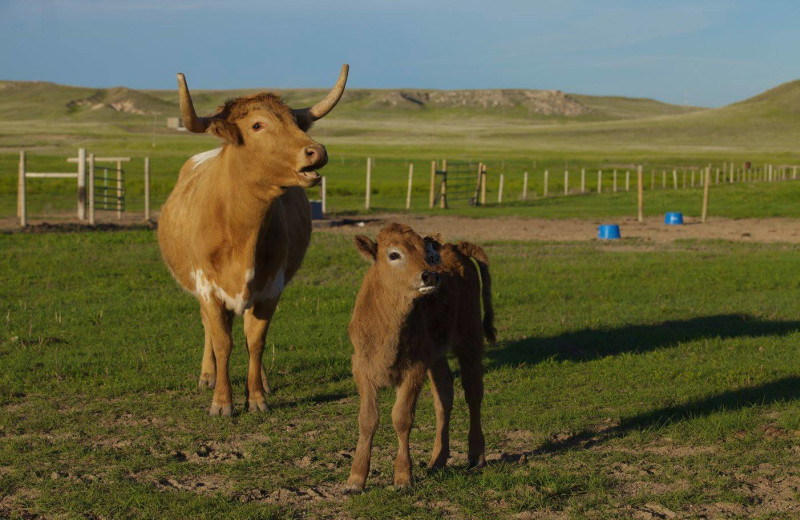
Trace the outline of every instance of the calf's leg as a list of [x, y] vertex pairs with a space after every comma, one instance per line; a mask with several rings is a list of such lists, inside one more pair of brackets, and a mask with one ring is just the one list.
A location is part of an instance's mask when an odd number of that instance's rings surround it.
[[481, 351], [481, 345], [477, 345], [472, 348], [462, 349], [458, 354], [464, 391], [469, 410], [470, 424], [468, 438], [468, 462], [471, 467], [482, 467], [485, 463], [485, 441], [481, 424], [481, 406], [484, 392], [483, 383], [483, 371]]
[[359, 437], [346, 488], [350, 491], [359, 491], [363, 490], [369, 470], [373, 437], [379, 423], [378, 390], [377, 386], [358, 370], [354, 363], [354, 374], [360, 397], [360, 408], [358, 420], [359, 426]]
[[408, 487], [411, 483], [411, 463], [409, 443], [410, 431], [413, 424], [416, 403], [425, 377], [425, 367], [420, 363], [413, 366], [406, 370], [397, 389], [396, 400], [392, 410], [392, 421], [398, 437], [398, 452], [394, 467], [394, 486], [399, 487]]
[[434, 446], [430, 462], [428, 466], [431, 469], [443, 468], [446, 464], [449, 457], [449, 425], [453, 402], [453, 376], [446, 358], [443, 357], [437, 361], [433, 365], [428, 371], [434, 403], [436, 418], [436, 434]]
[[211, 337], [213, 352], [216, 365], [216, 378], [214, 392], [210, 409], [210, 415], [220, 415], [230, 416], [232, 412], [231, 385], [229, 374], [229, 359], [232, 347], [232, 339], [231, 328], [233, 314], [217, 302], [213, 300], [209, 302], [201, 302], [201, 309], [204, 314], [204, 318], [207, 325], [207, 330]]

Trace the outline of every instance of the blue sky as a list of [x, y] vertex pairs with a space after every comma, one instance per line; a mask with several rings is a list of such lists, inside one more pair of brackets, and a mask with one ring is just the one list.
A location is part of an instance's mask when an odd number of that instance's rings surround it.
[[351, 64], [350, 86], [365, 88], [513, 88], [558, 89], [574, 93], [652, 97], [670, 103], [719, 106], [746, 98], [786, 81], [800, 78], [800, 1], [675, 0], [671, 1], [573, 0], [413, 0], [399, 1], [359, 0], [0, 0], [0, 79], [37, 80], [96, 87], [123, 85], [135, 88], [175, 88], [175, 72], [186, 72], [191, 88], [296, 87], [331, 87], [343, 62]]

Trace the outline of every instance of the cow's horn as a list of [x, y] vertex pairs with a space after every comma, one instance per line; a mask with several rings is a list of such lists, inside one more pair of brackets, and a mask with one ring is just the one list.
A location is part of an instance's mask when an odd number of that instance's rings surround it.
[[349, 64], [343, 64], [341, 70], [339, 77], [336, 84], [330, 92], [319, 102], [311, 107], [294, 110], [296, 117], [312, 122], [317, 120], [328, 114], [336, 105], [342, 96], [344, 92], [349, 70]]
[[181, 114], [185, 128], [192, 132], [199, 133], [205, 133], [211, 122], [211, 118], [201, 117], [197, 116], [190, 96], [185, 77], [183, 73], [177, 73], [179, 95]]

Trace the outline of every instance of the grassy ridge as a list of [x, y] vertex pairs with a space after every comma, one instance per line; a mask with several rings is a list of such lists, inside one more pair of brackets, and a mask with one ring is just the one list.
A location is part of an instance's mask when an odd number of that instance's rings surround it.
[[[381, 394], [382, 423], [375, 441], [374, 471], [366, 494], [346, 499], [338, 491], [347, 474], [356, 436], [357, 399], [349, 371], [350, 348], [345, 329], [365, 266], [346, 237], [316, 234], [303, 269], [284, 295], [268, 338], [266, 362], [274, 389], [269, 413], [210, 419], [206, 414], [211, 394], [196, 390], [203, 334], [195, 302], [178, 288], [160, 261], [153, 232], [0, 235], [0, 277], [5, 281], [0, 296], [0, 352], [5, 368], [0, 374], [0, 489], [5, 497], [0, 514], [145, 518], [226, 517], [232, 518], [345, 517], [382, 518], [507, 517], [523, 511], [611, 519], [658, 507], [684, 514], [737, 514], [742, 517], [797, 512], [796, 492], [789, 488], [799, 460], [794, 446], [800, 429], [796, 345], [799, 340], [797, 246], [692, 242], [654, 248], [624, 241], [619, 244], [497, 243], [486, 245], [493, 264], [495, 304], [501, 343], [487, 351], [485, 426], [491, 465], [480, 473], [465, 470], [466, 406], [458, 389], [453, 422], [453, 469], [431, 476], [415, 466], [417, 485], [409, 494], [388, 490], [396, 439], [388, 418], [393, 392]], [[415, 464], [428, 456], [434, 433], [432, 405], [427, 388], [421, 396], [412, 443]], [[245, 368], [242, 328], [237, 323], [232, 370], [236, 406], [241, 410]]]

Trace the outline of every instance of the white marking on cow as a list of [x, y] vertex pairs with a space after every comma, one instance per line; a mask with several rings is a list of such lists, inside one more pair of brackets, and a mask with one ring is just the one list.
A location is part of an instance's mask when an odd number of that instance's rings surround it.
[[284, 270], [282, 267], [271, 280], [270, 278], [262, 289], [253, 293], [245, 300], [245, 295], [248, 291], [248, 286], [254, 278], [256, 272], [252, 269], [246, 270], [242, 291], [232, 296], [214, 282], [206, 277], [202, 269], [195, 270], [190, 273], [195, 282], [195, 294], [207, 302], [211, 301], [212, 295], [225, 304], [226, 308], [240, 315], [247, 309], [257, 303], [267, 299], [277, 299], [285, 286], [285, 277]]
[[223, 147], [220, 147], [215, 149], [203, 152], [195, 155], [191, 158], [194, 162], [193, 169], [197, 168], [197, 166], [210, 159], [217, 156], [221, 151]]
[[248, 307], [258, 302], [268, 299], [277, 299], [280, 295], [285, 286], [285, 273], [284, 268], [281, 268], [271, 280], [268, 280], [264, 287], [259, 291], [252, 294], [248, 300]]

